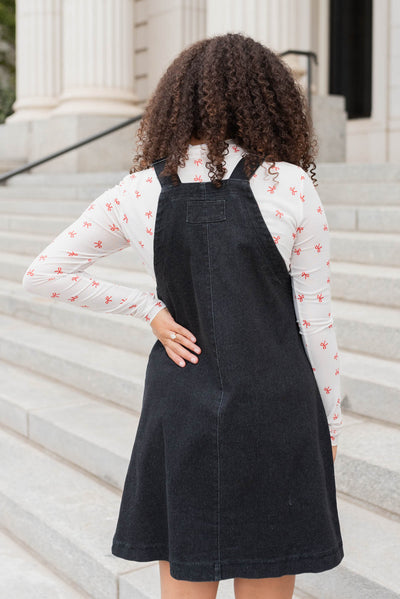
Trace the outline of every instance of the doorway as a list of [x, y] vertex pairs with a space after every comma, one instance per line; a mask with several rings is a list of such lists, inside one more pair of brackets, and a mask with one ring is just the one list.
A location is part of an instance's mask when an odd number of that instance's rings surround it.
[[349, 119], [366, 118], [371, 116], [372, 104], [372, 0], [330, 0], [329, 31], [329, 47], [330, 51], [329, 66], [329, 93], [343, 95], [345, 99], [345, 108]]

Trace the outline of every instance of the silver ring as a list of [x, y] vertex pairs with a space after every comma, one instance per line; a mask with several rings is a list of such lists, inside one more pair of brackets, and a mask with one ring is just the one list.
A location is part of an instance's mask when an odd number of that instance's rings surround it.
[[175, 332], [171, 332], [171, 335], [170, 335], [172, 339], [175, 339], [176, 337], [176, 333]]

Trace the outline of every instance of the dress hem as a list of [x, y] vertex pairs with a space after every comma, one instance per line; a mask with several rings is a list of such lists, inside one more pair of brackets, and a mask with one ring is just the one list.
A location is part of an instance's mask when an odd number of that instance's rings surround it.
[[171, 576], [176, 579], [196, 582], [205, 581], [213, 581], [236, 578], [266, 578], [310, 572], [317, 573], [334, 568], [341, 562], [344, 556], [342, 541], [332, 550], [316, 553], [292, 555], [281, 558], [246, 560], [224, 560], [184, 562], [170, 560], [168, 548], [163, 544], [140, 548], [135, 548], [125, 543], [115, 540], [112, 545], [112, 554], [123, 559], [141, 562], [163, 560], [170, 561], [170, 571]]

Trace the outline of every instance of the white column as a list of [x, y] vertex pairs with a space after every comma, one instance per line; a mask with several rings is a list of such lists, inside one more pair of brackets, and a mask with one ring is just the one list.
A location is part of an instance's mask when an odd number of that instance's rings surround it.
[[[148, 30], [149, 47], [148, 62], [149, 93], [152, 93], [160, 77], [169, 64], [184, 48], [206, 36], [206, 0], [176, 0], [168, 2], [161, 0], [147, 0]], [[219, 0], [216, 0], [213, 10], [219, 11]]]
[[400, 77], [398, 64], [400, 59], [400, 7], [398, 2], [391, 0], [390, 5], [390, 21], [389, 25], [390, 29], [389, 38], [390, 36], [388, 75], [389, 83], [388, 88], [389, 102], [388, 102], [387, 147], [385, 159], [391, 162], [400, 163], [400, 109], [399, 105], [400, 101]]
[[48, 116], [50, 110], [57, 105], [60, 88], [60, 0], [17, 0], [16, 9], [16, 100], [13, 106], [14, 113], [8, 117], [7, 122], [24, 121]]
[[135, 106], [136, 98], [134, 92], [134, 45], [133, 41], [134, 27], [134, 0], [62, 0], [62, 30], [63, 40], [62, 47], [63, 57], [62, 90], [59, 105], [53, 114], [78, 114], [129, 115], [137, 113]]
[[[311, 36], [311, 0], [217, 0], [207, 0], [207, 21], [206, 26], [207, 36], [211, 36], [231, 32], [239, 32], [252, 37], [257, 41], [264, 44], [277, 53], [290, 49], [310, 50]], [[299, 76], [305, 73], [306, 58], [292, 55], [284, 58]]]

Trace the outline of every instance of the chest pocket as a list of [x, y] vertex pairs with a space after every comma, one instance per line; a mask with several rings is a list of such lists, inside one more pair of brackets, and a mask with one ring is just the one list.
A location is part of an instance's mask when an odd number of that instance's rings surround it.
[[191, 223], [208, 223], [226, 220], [225, 207], [225, 199], [219, 199], [215, 200], [187, 200], [186, 222]]

